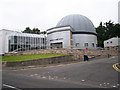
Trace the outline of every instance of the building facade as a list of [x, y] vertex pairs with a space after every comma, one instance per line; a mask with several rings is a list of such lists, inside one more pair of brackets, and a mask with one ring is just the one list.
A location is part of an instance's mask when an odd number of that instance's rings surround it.
[[47, 44], [48, 48], [64, 48], [62, 47], [67, 48], [71, 48], [72, 44], [72, 40], [71, 42], [72, 38], [71, 34], [72, 28], [69, 26], [64, 26], [62, 27], [52, 28], [48, 30], [47, 31]]
[[0, 37], [1, 35], [0, 41], [1, 45], [0, 43], [0, 55], [6, 53], [11, 52], [22, 51], [36, 49], [45, 49], [46, 47], [46, 39], [45, 35], [40, 34], [42, 35], [32, 34], [24, 33], [15, 31], [5, 30], [7, 29], [4, 29], [0, 30]]
[[96, 49], [97, 43], [97, 34], [94, 26], [92, 22], [86, 17], [82, 15], [77, 14], [74, 14], [63, 17], [57, 24], [56, 27], [51, 28], [47, 30], [47, 37], [43, 34], [31, 34], [14, 31], [12, 31], [4, 29], [0, 30], [0, 37], [1, 35], [0, 42], [0, 55], [5, 53], [12, 52], [22, 51], [36, 49], [47, 49], [60, 48], [77, 49], [87, 49], [85, 48], [92, 49]]
[[105, 49], [109, 49], [113, 48], [118, 49], [118, 47], [120, 44], [120, 38], [116, 37], [112, 37], [114, 38], [111, 38], [107, 40], [104, 41], [104, 47]]
[[88, 48], [91, 49], [96, 49], [97, 39], [95, 28], [92, 22], [86, 17], [82, 15], [76, 14], [71, 14], [73, 15], [69, 15], [64, 17], [60, 20], [56, 26], [56, 27], [51, 28], [47, 30], [47, 44], [48, 48], [65, 48], [82, 49]]
[[120, 0], [118, 3], [118, 22], [120, 25]]

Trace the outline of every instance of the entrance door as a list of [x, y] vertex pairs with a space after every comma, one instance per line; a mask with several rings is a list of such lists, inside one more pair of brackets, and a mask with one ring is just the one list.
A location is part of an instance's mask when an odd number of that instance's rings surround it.
[[61, 42], [57, 42], [59, 43], [52, 43], [50, 44], [51, 48], [63, 48], [63, 43]]

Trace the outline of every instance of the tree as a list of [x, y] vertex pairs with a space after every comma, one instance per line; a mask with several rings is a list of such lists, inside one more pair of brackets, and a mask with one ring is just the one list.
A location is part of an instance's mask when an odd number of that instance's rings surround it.
[[40, 30], [37, 28], [33, 28], [33, 34], [40, 34]]
[[33, 28], [32, 31], [29, 27], [25, 27], [27, 28], [23, 31], [21, 32], [26, 33], [39, 34], [46, 34], [46, 31], [39, 32], [41, 31], [37, 28]]
[[37, 28], [33, 28], [33, 29], [32, 31], [29, 27], [25, 27], [27, 28], [22, 32], [25, 33], [29, 33], [36, 34], [40, 34], [40, 30]]
[[33, 33], [33, 32], [29, 27], [25, 27], [27, 28], [22, 32], [25, 33]]
[[105, 26], [102, 25], [102, 21], [100, 24], [96, 29], [97, 35], [98, 45], [99, 47], [103, 47], [103, 43], [105, 36]]
[[46, 34], [46, 31], [44, 31], [39, 34]]
[[100, 47], [104, 47], [104, 40], [106, 40], [113, 37], [120, 37], [120, 24], [114, 24], [113, 22], [109, 21], [105, 23], [104, 22], [104, 26], [102, 22], [100, 22], [100, 24], [96, 29], [98, 41], [98, 46]]

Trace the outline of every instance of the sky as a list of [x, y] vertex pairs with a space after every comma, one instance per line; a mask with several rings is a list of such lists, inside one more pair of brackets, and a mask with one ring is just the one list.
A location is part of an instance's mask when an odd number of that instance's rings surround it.
[[102, 22], [107, 22], [110, 20], [114, 22], [114, 23], [118, 23], [118, 3], [120, 0], [0, 0], [0, 29], [6, 29], [16, 31], [21, 31], [25, 30], [26, 27], [30, 27], [31, 29], [35, 28], [39, 28], [42, 31], [44, 31], [50, 28], [55, 27], [58, 22], [65, 16], [71, 14], [80, 14], [85, 16], [89, 18], [93, 23], [95, 27], [99, 26], [99, 24], [102, 20]]

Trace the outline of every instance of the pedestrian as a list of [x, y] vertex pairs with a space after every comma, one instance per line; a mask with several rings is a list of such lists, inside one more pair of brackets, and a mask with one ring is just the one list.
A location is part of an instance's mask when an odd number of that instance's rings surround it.
[[84, 55], [84, 61], [86, 61], [86, 55]]
[[89, 61], [88, 55], [84, 55], [84, 61]]
[[84, 54], [84, 61], [89, 61], [89, 59], [87, 53], [88, 49], [85, 49], [83, 50]]
[[89, 61], [88, 55], [86, 55], [86, 60]]

